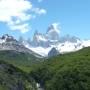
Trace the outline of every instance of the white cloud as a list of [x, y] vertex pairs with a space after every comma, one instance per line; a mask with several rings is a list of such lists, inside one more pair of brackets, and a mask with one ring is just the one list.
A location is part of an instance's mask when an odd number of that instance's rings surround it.
[[30, 2], [23, 0], [0, 0], [0, 21], [5, 21], [5, 22], [11, 19], [12, 16], [18, 17], [18, 18], [22, 19], [22, 17], [23, 15], [25, 20], [27, 18], [27, 14], [26, 16], [25, 11], [30, 10], [32, 8], [32, 4]]
[[13, 30], [19, 30], [23, 33], [30, 31], [29, 30], [29, 25], [27, 24], [23, 24], [19, 25], [14, 26], [16, 25], [13, 26], [11, 26], [9, 27]]
[[[15, 27], [18, 31], [19, 30], [23, 33], [26, 31], [26, 32], [30, 30], [27, 30], [29, 26], [29, 24], [28, 23], [24, 24], [21, 24], [27, 21], [32, 19], [33, 17], [34, 19], [37, 14], [42, 15], [40, 14], [44, 14], [47, 12], [45, 10], [41, 8], [42, 9], [38, 8], [34, 8], [31, 2], [27, 0], [0, 0], [0, 22], [5, 22], [10, 28], [13, 27], [15, 31]], [[20, 30], [21, 29], [23, 29], [20, 27], [23, 27], [24, 30]], [[31, 14], [33, 12], [34, 14], [33, 15]], [[30, 13], [28, 12], [32, 12]], [[21, 26], [19, 26], [20, 24]]]
[[45, 9], [35, 8], [34, 8], [31, 10], [37, 14], [41, 15], [42, 14], [46, 14], [47, 13]]

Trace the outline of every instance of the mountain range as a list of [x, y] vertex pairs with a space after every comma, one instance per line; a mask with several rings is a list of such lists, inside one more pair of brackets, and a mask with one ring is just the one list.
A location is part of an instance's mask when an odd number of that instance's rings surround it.
[[38, 57], [42, 57], [40, 55], [27, 48], [21, 43], [14, 38], [14, 37], [7, 34], [3, 35], [0, 39], [0, 50], [12, 50], [25, 53], [31, 54], [33, 56]]
[[50, 57], [50, 55], [49, 51], [50, 53], [54, 47], [60, 54], [61, 54], [69, 52], [72, 52], [82, 49], [82, 48], [90, 46], [90, 40], [82, 40], [79, 38], [75, 36], [67, 35], [60, 37], [60, 31], [59, 27], [55, 24], [51, 24], [48, 28], [45, 34], [40, 33], [37, 31], [35, 31], [34, 35], [32, 40], [27, 40], [27, 41], [22, 39], [22, 40], [20, 39], [21, 42], [24, 46], [38, 54], [44, 57], [48, 57], [48, 53], [49, 55]]
[[83, 48], [86, 47], [90, 46], [90, 40], [82, 40], [79, 38], [75, 36], [66, 35], [61, 37], [60, 36], [60, 32], [58, 26], [55, 24], [53, 24], [49, 26], [45, 34], [40, 33], [37, 31], [35, 31], [34, 35], [32, 40], [28, 39], [29, 40], [25, 40], [21, 37], [20, 36], [19, 40], [16, 40], [14, 37], [7, 34], [3, 35], [0, 39], [0, 50], [15, 50], [21, 52], [29, 53], [37, 57], [46, 57], [50, 56], [51, 53], [51, 56], [57, 55], [57, 54], [57, 53], [51, 51], [53, 51], [53, 47], [56, 51], [56, 52], [60, 52], [58, 54], [63, 54], [63, 53], [74, 52]]

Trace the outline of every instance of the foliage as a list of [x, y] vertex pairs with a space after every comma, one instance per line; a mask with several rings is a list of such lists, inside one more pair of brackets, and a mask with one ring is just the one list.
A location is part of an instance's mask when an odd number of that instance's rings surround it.
[[27, 75], [29, 74], [27, 74], [18, 68], [13, 66], [13, 65], [7, 63], [3, 61], [0, 61], [0, 90], [36, 90], [35, 82], [32, 78]]
[[30, 68], [32, 65], [33, 64], [38, 63], [42, 60], [39, 58], [38, 58], [31, 54], [27, 53], [20, 52], [11, 50], [2, 50], [4, 51], [0, 51], [0, 60], [8, 62], [11, 64], [12, 64], [17, 67], [21, 69], [26, 72], [30, 72]]
[[37, 58], [33, 55], [28, 53], [19, 52], [11, 50], [2, 50], [4, 51], [0, 51], [0, 90], [37, 90], [35, 79], [34, 81], [33, 78], [28, 75], [28, 71], [29, 73], [31, 69], [30, 69], [33, 63], [34, 64], [39, 63], [41, 59]]
[[90, 90], [90, 47], [86, 47], [88, 48], [85, 48], [76, 52], [69, 53], [67, 54], [62, 54], [55, 57], [49, 59], [37, 65], [34, 65], [32, 71], [31, 69], [30, 75], [39, 83], [46, 89], [44, 90]]

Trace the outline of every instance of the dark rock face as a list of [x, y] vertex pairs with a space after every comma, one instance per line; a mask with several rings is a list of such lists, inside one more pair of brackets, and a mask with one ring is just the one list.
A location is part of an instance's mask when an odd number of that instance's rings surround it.
[[48, 57], [50, 57], [55, 56], [59, 54], [59, 52], [60, 51], [56, 50], [57, 49], [53, 47], [49, 53], [48, 52]]
[[6, 34], [2, 36], [1, 39], [7, 41], [5, 42], [17, 41], [16, 38], [15, 40], [13, 36], [8, 36], [10, 35]]

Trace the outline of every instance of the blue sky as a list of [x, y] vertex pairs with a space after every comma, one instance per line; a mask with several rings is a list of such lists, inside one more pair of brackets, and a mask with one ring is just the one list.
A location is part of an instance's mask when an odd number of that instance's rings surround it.
[[[60, 35], [62, 36], [66, 34], [68, 34], [76, 36], [81, 38], [82, 39], [90, 39], [90, 5], [90, 0], [25, 0], [28, 2], [26, 2], [23, 0], [20, 2], [17, 0], [7, 0], [7, 3], [5, 0], [1, 0], [0, 3], [1, 3], [0, 8], [1, 13], [0, 14], [0, 37], [3, 34], [7, 33], [16, 37], [17, 39], [19, 36], [23, 36], [25, 38], [31, 38], [36, 29], [37, 30], [42, 33], [45, 33], [49, 25], [53, 23], [60, 23], [60, 27], [61, 27], [60, 31]], [[9, 6], [10, 1], [13, 1], [10, 3], [14, 3], [13, 2], [17, 4], [16, 7], [10, 6], [11, 4]], [[17, 12], [17, 7], [20, 8]], [[19, 5], [23, 6], [21, 7], [17, 6]], [[7, 11], [7, 8], [5, 6], [9, 7]], [[11, 10], [13, 13], [9, 13]], [[1, 8], [2, 3], [3, 3], [3, 6]], [[6, 2], [2, 2], [2, 1], [4, 1]], [[1, 16], [3, 15], [4, 17]], [[19, 30], [22, 29], [24, 30]], [[5, 8], [2, 8], [3, 7]], [[14, 12], [13, 11], [14, 9]], [[8, 13], [10, 14], [7, 14]], [[5, 14], [7, 15], [4, 15]], [[2, 19], [3, 18], [5, 19]]]

